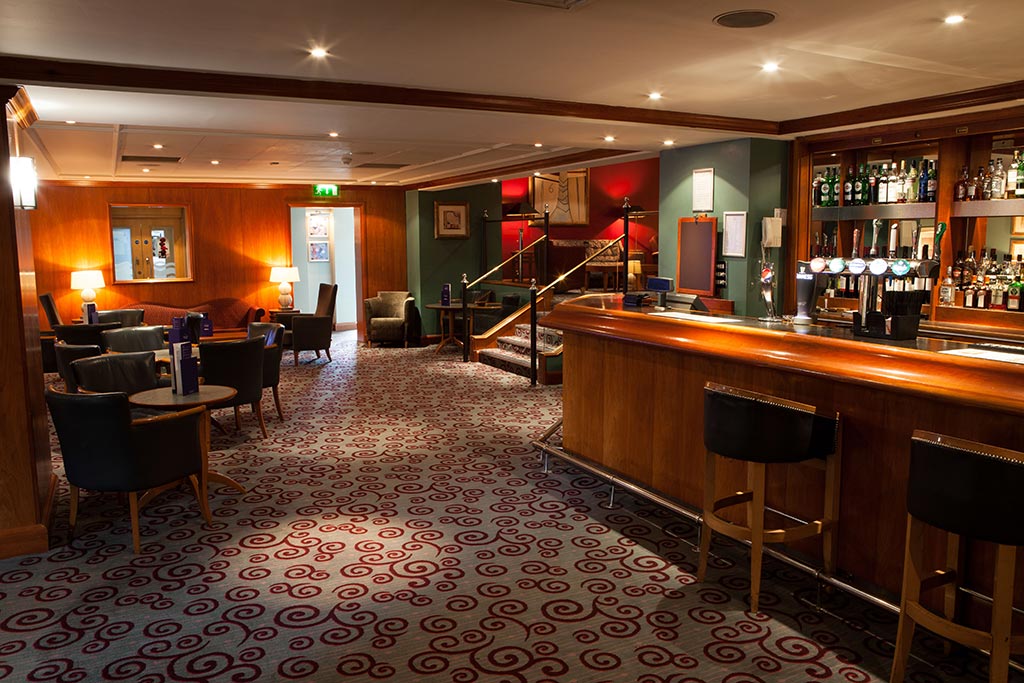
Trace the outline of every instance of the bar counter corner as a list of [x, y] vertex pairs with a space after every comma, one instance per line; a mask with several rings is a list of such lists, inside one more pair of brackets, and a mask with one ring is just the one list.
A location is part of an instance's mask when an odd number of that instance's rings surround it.
[[[1024, 451], [1024, 365], [945, 354], [966, 344], [926, 339], [898, 342], [854, 339], [847, 330], [762, 323], [746, 318], [678, 319], [623, 305], [621, 294], [593, 294], [560, 303], [542, 324], [563, 330], [563, 449], [637, 484], [692, 508], [700, 508], [704, 478], [703, 386], [710, 381], [803, 402], [840, 414], [842, 459], [838, 570], [896, 595], [900, 587], [906, 519], [906, 495], [911, 433], [921, 429]], [[785, 467], [769, 471], [768, 504], [804, 519], [815, 519], [822, 509], [823, 473], [813, 468]], [[970, 545], [966, 583], [984, 591], [990, 588], [990, 555]], [[742, 467], [730, 461], [721, 471], [718, 494], [742, 489]], [[820, 543], [812, 540], [795, 544], [798, 551], [820, 558]], [[1018, 597], [1024, 583], [1017, 577]], [[944, 557], [936, 547], [934, 560]]]

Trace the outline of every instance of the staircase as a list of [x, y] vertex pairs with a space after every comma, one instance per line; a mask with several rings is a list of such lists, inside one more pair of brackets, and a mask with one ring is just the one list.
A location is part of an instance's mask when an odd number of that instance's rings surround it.
[[[497, 337], [497, 347], [481, 349], [479, 355], [479, 362], [528, 378], [530, 374], [530, 324], [516, 324], [514, 336]], [[558, 330], [537, 325], [538, 378], [546, 375], [555, 380], [547, 383], [561, 383], [561, 357], [557, 357], [557, 368], [552, 367], [554, 359], [541, 357], [542, 353], [558, 349], [562, 344], [562, 333]], [[547, 372], [542, 372], [541, 365], [547, 361]], [[541, 320], [545, 312], [541, 312], [538, 319]]]

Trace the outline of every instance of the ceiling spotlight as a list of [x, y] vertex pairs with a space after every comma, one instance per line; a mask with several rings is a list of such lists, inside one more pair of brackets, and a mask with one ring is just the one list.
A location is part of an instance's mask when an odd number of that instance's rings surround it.
[[539, 172], [534, 172], [533, 175], [538, 177], [542, 174]]
[[662, 97], [662, 93], [656, 91], [648, 94], [648, 98], [651, 100], [660, 100]]
[[91, 179], [91, 176], [90, 175], [86, 175], [85, 174], [84, 179]]
[[496, 183], [499, 182], [497, 178], [494, 178], [490, 180], [492, 183]]
[[836, 157], [837, 155], [837, 153], [831, 153], [830, 157]]
[[607, 135], [603, 138], [605, 142], [613, 142], [615, 141], [615, 137], [611, 135]]
[[211, 165], [219, 165], [221, 161], [217, 160], [212, 160], [210, 161]]
[[159, 150], [164, 148], [164, 145], [163, 145], [159, 143], [156, 143], [152, 145], [153, 149], [155, 149]]
[[371, 181], [371, 185], [376, 185], [377, 183], [377, 181]]
[[962, 15], [958, 15], [954, 14], [946, 17], [944, 21], [947, 24], [953, 25], [961, 23], [964, 21], [964, 17]]
[[767, 62], [762, 65], [762, 71], [770, 73], [777, 72], [779, 69], [779, 64], [775, 62]]
[[328, 133], [329, 137], [335, 138], [339, 136], [339, 133], [334, 131]]
[[65, 123], [71, 125], [73, 125], [77, 123], [77, 121], [75, 120], [66, 120]]
[[666, 146], [672, 146], [675, 144], [675, 140], [667, 139], [663, 141], [663, 145]]
[[534, 147], [539, 148], [543, 147], [543, 143], [537, 142], [538, 143], [534, 143]]
[[148, 168], [142, 168], [142, 172], [145, 173], [149, 173], [150, 171], [150, 169]]
[[328, 53], [326, 49], [321, 47], [314, 47], [309, 50], [310, 55], [315, 58], [321, 59], [326, 57]]

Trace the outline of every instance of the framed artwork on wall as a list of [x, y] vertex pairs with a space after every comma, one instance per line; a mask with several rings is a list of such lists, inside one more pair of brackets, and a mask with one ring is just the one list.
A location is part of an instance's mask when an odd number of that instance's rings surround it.
[[704, 216], [692, 218], [678, 218], [676, 292], [714, 297], [715, 293], [715, 271], [717, 240], [717, 218]]
[[[529, 199], [530, 203], [538, 213], [543, 213], [546, 205], [550, 214], [549, 219], [551, 225], [575, 225], [584, 226], [589, 225], [589, 169], [555, 172], [530, 176]], [[541, 220], [532, 224], [542, 224]]]
[[308, 244], [308, 262], [326, 262], [330, 260], [329, 251], [329, 243], [326, 241], [310, 241]]
[[447, 201], [434, 201], [435, 215], [434, 235], [436, 239], [469, 239], [469, 202]]
[[306, 217], [307, 227], [307, 238], [319, 238], [326, 239], [329, 235], [329, 231], [332, 215], [330, 211], [307, 211]]

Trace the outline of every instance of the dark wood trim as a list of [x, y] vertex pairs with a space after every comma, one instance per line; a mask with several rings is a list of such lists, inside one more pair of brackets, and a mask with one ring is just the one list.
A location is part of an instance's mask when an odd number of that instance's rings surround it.
[[787, 135], [808, 131], [844, 126], [856, 126], [875, 121], [917, 116], [956, 109], [1008, 102], [1024, 98], [1024, 80], [998, 85], [865, 107], [827, 114], [780, 121], [778, 134]]
[[416, 190], [460, 184], [481, 180], [524, 173], [531, 173], [539, 169], [576, 164], [583, 164], [615, 157], [635, 154], [638, 150], [622, 150], [592, 149], [586, 151], [541, 159], [475, 172], [435, 179], [407, 185], [402, 188], [406, 190]]
[[767, 135], [778, 135], [779, 124], [767, 120], [534, 98], [478, 93], [469, 93], [371, 84], [297, 79], [289, 78], [43, 59], [21, 56], [0, 56], [0, 71], [7, 78], [21, 83], [82, 86], [138, 90], [149, 92], [201, 93], [430, 107], [606, 120]]
[[815, 153], [871, 148], [915, 142], [921, 143], [949, 138], [963, 137], [985, 133], [1001, 132], [1024, 128], [1024, 105], [1011, 108], [912, 121], [857, 129], [850, 129], [799, 138], [807, 144], [810, 152]]
[[37, 121], [39, 117], [30, 100], [27, 93], [23, 88], [15, 86], [16, 90], [15, 94], [9, 98], [8, 105], [12, 118], [20, 128], [24, 129], [28, 128]]

